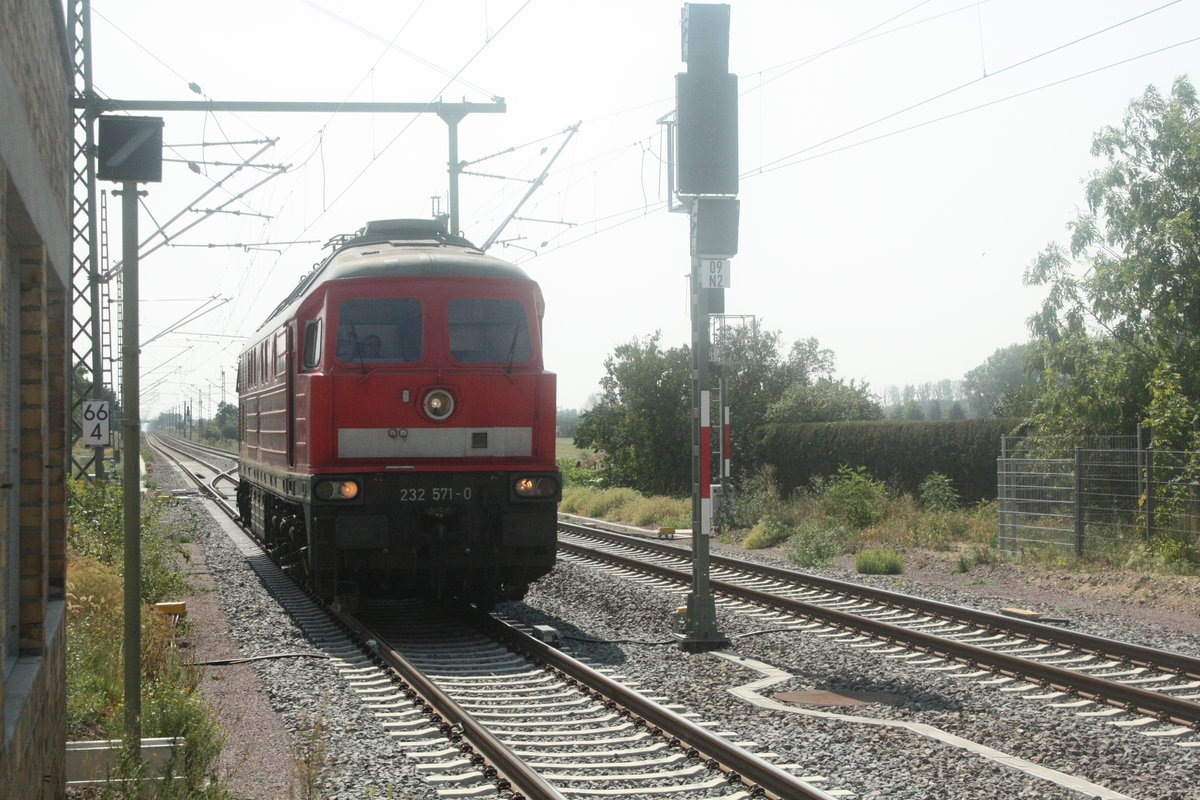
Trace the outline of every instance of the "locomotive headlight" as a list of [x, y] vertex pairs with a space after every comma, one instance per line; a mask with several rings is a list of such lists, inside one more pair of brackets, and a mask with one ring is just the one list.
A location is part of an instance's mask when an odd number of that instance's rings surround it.
[[558, 481], [554, 477], [542, 476], [523, 476], [516, 479], [514, 483], [514, 491], [519, 497], [536, 498], [546, 498], [555, 496], [559, 489]]
[[317, 498], [323, 500], [348, 500], [356, 498], [359, 493], [359, 486], [357, 482], [352, 480], [321, 480], [315, 485], [314, 492]]
[[425, 395], [423, 405], [425, 413], [433, 420], [440, 421], [449, 417], [454, 412], [454, 400], [449, 391], [442, 389], [434, 389]]

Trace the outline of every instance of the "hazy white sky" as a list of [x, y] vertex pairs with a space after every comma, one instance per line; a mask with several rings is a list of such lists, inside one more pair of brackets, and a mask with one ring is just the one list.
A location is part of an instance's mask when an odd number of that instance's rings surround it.
[[[1200, 0], [926, 0], [731, 0], [730, 70], [740, 78], [741, 243], [726, 296], [727, 314], [753, 315], [789, 342], [812, 336], [836, 353], [839, 375], [869, 381], [873, 388], [960, 377], [1000, 347], [1026, 339], [1025, 321], [1042, 295], [1021, 285], [1023, 269], [1050, 240], [1066, 241], [1065, 225], [1084, 204], [1082, 181], [1099, 164], [1088, 153], [1094, 131], [1120, 123], [1129, 101], [1153, 84], [1163, 92], [1200, 57]], [[568, 125], [583, 123], [548, 177], [489, 252], [518, 262], [541, 284], [546, 298], [546, 364], [559, 375], [559, 407], [582, 407], [598, 388], [605, 356], [623, 342], [661, 330], [665, 347], [687, 343], [687, 217], [665, 211], [665, 142], [657, 120], [674, 107], [674, 75], [681, 70], [679, 0], [346, 0], [216, 0], [187, 6], [132, 0], [93, 0], [94, 84], [103, 96], [131, 100], [197, 100], [188, 83], [215, 100], [507, 101], [507, 113], [468, 116], [460, 126], [460, 158], [480, 172], [512, 178], [464, 177], [461, 188], [462, 228], [477, 243], [489, 237], [545, 165]], [[227, 400], [234, 402], [234, 364], [241, 342], [323, 253], [319, 244], [370, 219], [430, 216], [434, 196], [446, 196], [447, 127], [433, 115], [143, 113], [165, 117], [166, 159], [192, 159], [201, 172], [168, 160], [162, 184], [150, 184], [140, 224], [144, 238], [179, 213], [170, 241], [141, 262], [143, 343], [217, 296], [228, 302], [143, 348], [143, 416], [152, 417], [200, 394], [208, 417], [225, 374]], [[184, 233], [180, 229], [267, 176], [248, 167], [199, 200], [268, 137], [280, 140], [254, 163], [291, 166], [275, 178]], [[109, 198], [111, 258], [120, 258], [119, 200]]]

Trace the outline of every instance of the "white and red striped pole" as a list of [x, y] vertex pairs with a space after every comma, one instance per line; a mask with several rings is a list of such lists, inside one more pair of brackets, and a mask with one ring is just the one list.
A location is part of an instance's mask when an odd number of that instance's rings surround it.
[[731, 415], [727, 397], [722, 397], [723, 409], [723, 445], [722, 450], [723, 462], [722, 466], [723, 470], [723, 478], [727, 479], [731, 478]]
[[701, 508], [700, 531], [693, 533], [708, 536], [712, 530], [711, 466], [712, 461], [711, 438], [711, 391], [703, 388], [700, 393], [700, 486]]

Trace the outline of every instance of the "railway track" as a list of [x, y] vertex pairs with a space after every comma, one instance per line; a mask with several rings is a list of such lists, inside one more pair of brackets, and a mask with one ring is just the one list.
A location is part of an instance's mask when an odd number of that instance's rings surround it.
[[[713, 555], [712, 586], [721, 603], [732, 610], [755, 614], [762, 623], [836, 636], [859, 649], [869, 649], [886, 658], [902, 659], [1059, 707], [1191, 747], [1200, 746], [1200, 659], [1030, 621]], [[571, 559], [610, 564], [623, 570], [682, 585], [690, 584], [690, 551], [666, 543], [564, 523], [560, 525], [560, 553]]]
[[[597, 796], [677, 798], [828, 798], [838, 796], [812, 786], [815, 777], [803, 780], [769, 761], [770, 754], [758, 754], [688, 718], [681, 710], [645, 696], [497, 617], [474, 612], [466, 616], [422, 604], [394, 602], [367, 605], [362, 616], [326, 606], [296, 587], [248, 537], [237, 544], [273, 595], [283, 603], [322, 657], [328, 657], [403, 751], [418, 761], [421, 774], [446, 797], [495, 796], [497, 790], [533, 800]], [[208, 454], [199, 457], [187, 443], [147, 440], [170, 458], [232, 517], [236, 515], [225, 493], [237, 481]], [[215, 475], [200, 474], [182, 461], [195, 460]]]

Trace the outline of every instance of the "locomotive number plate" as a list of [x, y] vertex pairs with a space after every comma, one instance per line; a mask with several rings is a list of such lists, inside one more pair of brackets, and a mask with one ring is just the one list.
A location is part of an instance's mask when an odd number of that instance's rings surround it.
[[449, 487], [413, 487], [413, 488], [400, 488], [398, 495], [398, 502], [438, 502], [467, 501], [471, 499], [472, 491], [470, 487], [459, 488]]

